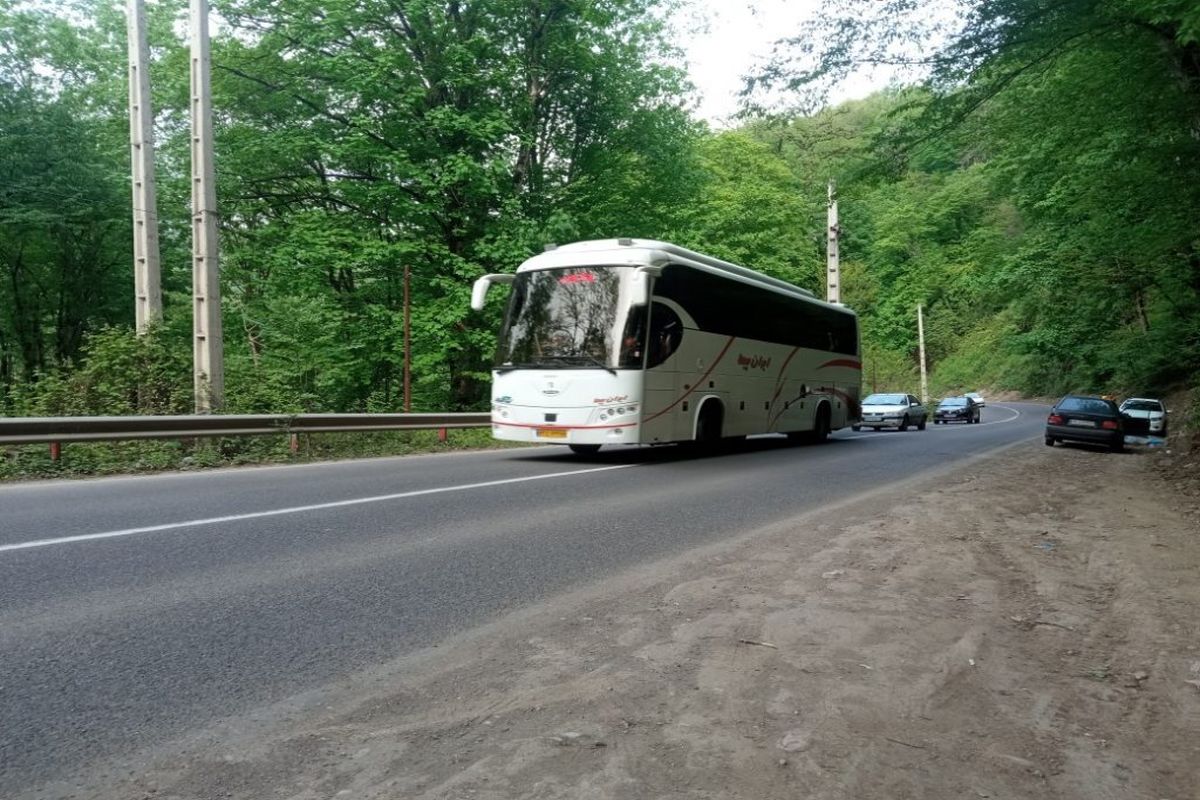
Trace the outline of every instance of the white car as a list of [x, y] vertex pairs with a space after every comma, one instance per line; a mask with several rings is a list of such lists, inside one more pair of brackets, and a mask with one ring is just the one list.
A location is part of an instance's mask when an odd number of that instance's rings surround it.
[[1140, 428], [1144, 425], [1147, 432], [1151, 435], [1165, 437], [1167, 433], [1167, 410], [1160, 400], [1147, 398], [1129, 398], [1122, 402], [1119, 407], [1121, 414], [1128, 419], [1136, 421], [1132, 427]]
[[884, 427], [895, 427], [901, 431], [905, 431], [909, 425], [915, 425], [918, 430], [925, 430], [928, 416], [926, 408], [915, 396], [908, 394], [871, 394], [861, 402], [861, 421], [851, 425], [852, 430], [857, 431], [864, 427], [878, 429]]
[[968, 392], [964, 394], [964, 396], [972, 399], [976, 405], [982, 408], [986, 406], [985, 398], [978, 392]]

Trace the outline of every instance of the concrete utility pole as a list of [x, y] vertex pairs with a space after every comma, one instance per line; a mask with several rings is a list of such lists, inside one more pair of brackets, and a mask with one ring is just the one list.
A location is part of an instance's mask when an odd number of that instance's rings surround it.
[[921, 383], [921, 399], [923, 404], [928, 403], [928, 390], [926, 360], [925, 343], [923, 327], [923, 315], [921, 303], [917, 305], [917, 311], [919, 342], [920, 369]]
[[216, 204], [210, 76], [211, 66], [207, 0], [190, 0], [191, 59], [191, 129], [194, 337], [194, 400], [196, 413], [204, 413], [221, 410], [224, 400], [223, 344], [220, 293], [218, 236]]
[[135, 302], [135, 321], [138, 334], [144, 334], [152, 323], [160, 319], [162, 314], [160, 258], [156, 201], [153, 118], [148, 70], [149, 60], [144, 0], [127, 0], [127, 19], [129, 66], [129, 105], [132, 187]]
[[403, 386], [403, 407], [405, 413], [411, 413], [411, 323], [410, 288], [410, 266], [406, 263], [404, 267], [403, 280], [403, 329], [404, 351]]
[[835, 182], [831, 179], [828, 184], [827, 239], [827, 302], [840, 304], [839, 247], [839, 232], [837, 201]]

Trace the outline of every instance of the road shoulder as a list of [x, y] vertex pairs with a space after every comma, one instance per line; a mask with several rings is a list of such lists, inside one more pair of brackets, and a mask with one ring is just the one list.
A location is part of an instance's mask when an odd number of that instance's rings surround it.
[[515, 615], [327, 691], [320, 714], [275, 710], [268, 719], [246, 720], [136, 768], [128, 778], [99, 783], [79, 797], [625, 798], [924, 797], [1183, 798], [1200, 785], [1200, 622], [1200, 545], [1195, 510], [1177, 502], [1146, 454], [1113, 455], [1083, 448], [1046, 448], [1040, 444], [1020, 445], [934, 481], [879, 493], [680, 559], [672, 559]]

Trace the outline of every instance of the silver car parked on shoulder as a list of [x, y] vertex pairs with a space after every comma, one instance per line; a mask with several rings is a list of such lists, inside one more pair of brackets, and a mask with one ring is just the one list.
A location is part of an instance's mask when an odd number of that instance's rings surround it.
[[1167, 437], [1167, 417], [1168, 411], [1161, 400], [1149, 398], [1129, 398], [1120, 404], [1119, 411], [1127, 419], [1126, 428], [1126, 433], [1135, 434], [1145, 433], [1151, 436]]
[[879, 429], [885, 427], [894, 427], [903, 432], [911, 425], [915, 425], [918, 430], [925, 430], [928, 417], [927, 408], [912, 394], [884, 393], [868, 395], [861, 403], [861, 421], [851, 425], [852, 430], [857, 431], [864, 427]]

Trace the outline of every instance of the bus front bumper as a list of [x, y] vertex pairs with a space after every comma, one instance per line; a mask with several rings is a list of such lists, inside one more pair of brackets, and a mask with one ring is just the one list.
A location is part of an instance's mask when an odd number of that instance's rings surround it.
[[586, 426], [560, 425], [553, 423], [528, 423], [500, 420], [493, 416], [492, 427], [493, 438], [501, 440], [519, 442], [568, 445], [573, 444], [635, 444], [639, 442], [639, 423], [637, 419], [623, 420], [616, 425]]

